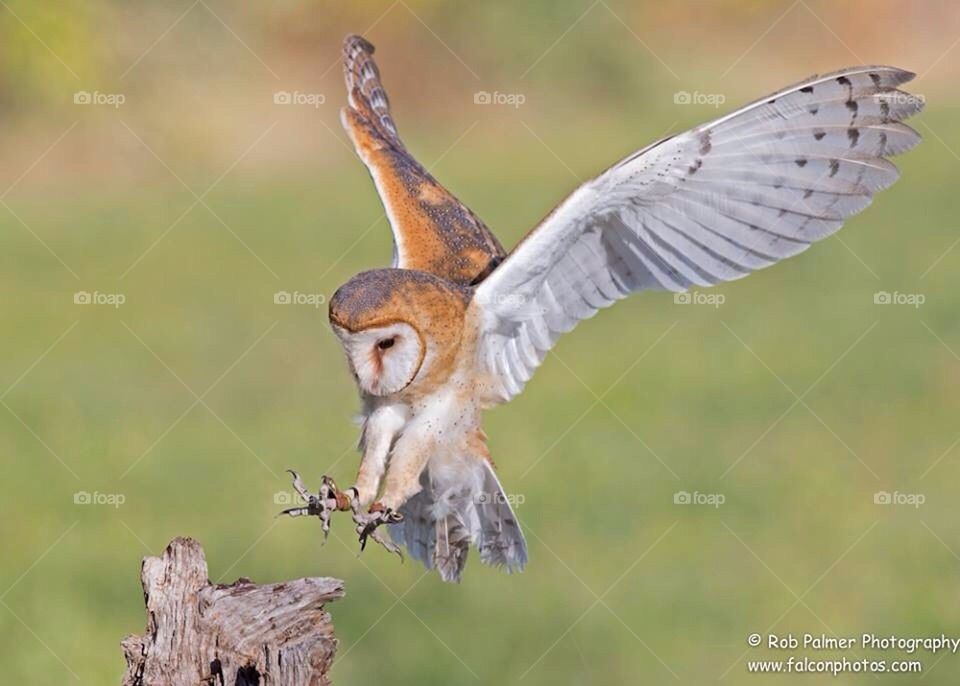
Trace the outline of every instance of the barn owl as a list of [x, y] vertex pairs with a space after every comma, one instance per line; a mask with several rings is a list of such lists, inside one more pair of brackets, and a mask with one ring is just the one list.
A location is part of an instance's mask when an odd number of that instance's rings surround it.
[[[875, 192], [894, 183], [899, 172], [886, 158], [915, 146], [921, 137], [901, 121], [921, 110], [922, 101], [896, 88], [915, 74], [887, 66], [855, 67], [808, 79], [684, 133], [668, 137], [629, 155], [569, 194], [508, 255], [486, 225], [442, 186], [412, 157], [399, 137], [369, 41], [349, 35], [342, 46], [349, 105], [341, 110], [342, 124], [373, 179], [393, 231], [394, 255], [392, 267], [362, 272], [338, 289], [329, 302], [329, 321], [343, 349], [362, 400], [361, 462], [354, 486], [343, 492], [326, 476], [318, 495], [311, 495], [294, 471], [294, 487], [309, 503], [284, 513], [320, 516], [325, 534], [335, 510], [351, 511], [362, 546], [370, 537], [395, 553], [402, 547], [447, 581], [460, 581], [470, 546], [478, 548], [480, 561], [512, 571], [524, 568], [528, 551], [518, 521], [494, 470], [480, 422], [481, 411], [517, 396], [562, 334], [628, 294], [644, 290], [682, 291], [736, 279], [799, 253], [838, 230], [844, 219], [866, 208]], [[392, 541], [382, 538], [378, 527], [386, 523]]]

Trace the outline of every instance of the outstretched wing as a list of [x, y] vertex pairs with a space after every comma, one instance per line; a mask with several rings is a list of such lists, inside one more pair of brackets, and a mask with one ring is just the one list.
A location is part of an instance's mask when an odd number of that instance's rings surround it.
[[395, 267], [426, 271], [461, 284], [474, 284], [486, 277], [505, 255], [505, 251], [484, 223], [434, 179], [407, 151], [400, 139], [391, 115], [389, 102], [373, 57], [374, 47], [360, 36], [347, 36], [343, 46], [344, 74], [350, 105], [341, 110], [341, 120], [359, 156], [370, 171], [393, 231]]
[[577, 189], [534, 229], [475, 291], [474, 297], [483, 314], [478, 354], [489, 385], [488, 402], [503, 402], [518, 394], [561, 334], [634, 290], [655, 289], [679, 291], [735, 279], [796, 254], [838, 230], [844, 219], [866, 208], [875, 192], [892, 184], [899, 173], [886, 158], [912, 148], [921, 137], [900, 121], [922, 109], [922, 101], [896, 88], [915, 75], [904, 70], [879, 66], [852, 68], [806, 80], [708, 124], [654, 144], [630, 156]]

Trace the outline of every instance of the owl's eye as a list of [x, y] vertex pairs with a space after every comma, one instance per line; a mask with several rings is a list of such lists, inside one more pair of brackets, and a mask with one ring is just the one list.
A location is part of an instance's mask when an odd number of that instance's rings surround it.
[[413, 382], [424, 362], [426, 347], [421, 336], [413, 327], [403, 321], [385, 326], [375, 327], [357, 332], [337, 331], [361, 389], [363, 393], [381, 397], [400, 392]]

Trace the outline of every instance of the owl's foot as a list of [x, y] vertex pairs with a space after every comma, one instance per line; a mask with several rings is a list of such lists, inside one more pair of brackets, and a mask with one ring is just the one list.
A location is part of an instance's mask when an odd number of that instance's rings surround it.
[[356, 531], [359, 535], [359, 541], [363, 552], [368, 538], [378, 543], [385, 548], [388, 552], [395, 553], [403, 560], [401, 549], [397, 545], [383, 538], [377, 530], [379, 526], [385, 523], [397, 523], [403, 521], [403, 515], [383, 506], [378, 502], [374, 502], [367, 513], [361, 513], [358, 508], [353, 508], [353, 520], [357, 524]]
[[353, 488], [349, 494], [338, 489], [333, 479], [324, 475], [318, 495], [314, 495], [307, 490], [299, 474], [292, 470], [287, 470], [293, 477], [293, 488], [307, 504], [301, 507], [289, 508], [280, 512], [278, 516], [285, 514], [292, 517], [303, 516], [318, 516], [321, 521], [325, 541], [328, 536], [330, 528], [330, 516], [333, 511], [342, 511], [351, 510], [358, 506], [357, 492]]

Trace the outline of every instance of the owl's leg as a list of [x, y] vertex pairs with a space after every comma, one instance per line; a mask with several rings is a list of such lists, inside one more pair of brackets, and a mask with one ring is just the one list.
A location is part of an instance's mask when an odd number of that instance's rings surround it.
[[424, 436], [419, 435], [416, 430], [411, 430], [400, 436], [394, 445], [384, 480], [384, 489], [381, 498], [371, 504], [367, 513], [354, 512], [354, 521], [356, 522], [362, 551], [368, 537], [383, 545], [387, 550], [400, 554], [399, 547], [382, 539], [377, 531], [378, 527], [385, 523], [396, 523], [402, 521], [403, 517], [397, 510], [411, 497], [421, 490], [420, 475], [428, 462], [431, 451], [431, 441]]
[[391, 447], [400, 434], [407, 420], [406, 412], [394, 406], [385, 406], [376, 409], [365, 419], [360, 442], [362, 455], [354, 487], [362, 507], [367, 508], [376, 497], [386, 466]]
[[418, 493], [421, 489], [420, 477], [426, 466], [433, 451], [433, 440], [404, 434], [394, 448], [384, 481], [384, 488], [378, 504], [388, 512], [397, 510], [410, 498]]
[[382, 537], [377, 530], [380, 524], [400, 521], [400, 515], [388, 510], [375, 501], [386, 468], [387, 460], [395, 441], [399, 444], [403, 439], [398, 437], [406, 422], [407, 416], [397, 408], [388, 406], [376, 410], [365, 421], [361, 443], [363, 454], [353, 490], [357, 497], [351, 502], [351, 508], [362, 551], [368, 538], [373, 540], [389, 551], [402, 555], [398, 547]]
[[362, 457], [355, 486], [342, 492], [330, 477], [324, 476], [318, 495], [314, 495], [308, 491], [297, 473], [289, 470], [293, 477], [293, 487], [306, 503], [305, 507], [290, 508], [280, 513], [292, 516], [317, 516], [321, 519], [325, 540], [329, 533], [332, 513], [336, 511], [352, 511], [356, 520], [361, 507], [371, 503], [376, 495], [392, 442], [407, 418], [395, 408], [386, 407], [375, 410], [366, 419], [361, 439]]

